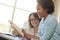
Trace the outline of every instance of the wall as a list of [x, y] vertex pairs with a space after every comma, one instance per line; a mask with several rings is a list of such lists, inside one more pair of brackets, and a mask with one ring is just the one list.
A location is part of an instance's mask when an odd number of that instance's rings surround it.
[[60, 0], [54, 0], [55, 6], [55, 11], [53, 15], [57, 18], [57, 19], [60, 24]]

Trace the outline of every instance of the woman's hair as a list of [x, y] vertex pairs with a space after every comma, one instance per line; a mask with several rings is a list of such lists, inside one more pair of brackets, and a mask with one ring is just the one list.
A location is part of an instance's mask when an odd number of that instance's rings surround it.
[[37, 0], [37, 2], [40, 6], [41, 5], [42, 8], [47, 10], [48, 14], [52, 14], [54, 11], [54, 4], [52, 0]]
[[28, 22], [29, 28], [33, 28], [32, 24], [31, 23], [31, 19], [30, 18], [32, 14], [34, 17], [40, 21], [41, 20], [38, 16], [36, 12], [34, 12], [30, 14], [29, 17]]

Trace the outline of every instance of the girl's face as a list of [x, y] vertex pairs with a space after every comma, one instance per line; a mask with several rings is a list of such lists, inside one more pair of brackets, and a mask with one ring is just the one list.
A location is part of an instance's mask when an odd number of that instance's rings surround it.
[[33, 14], [32, 16], [31, 14], [30, 19], [31, 24], [33, 27], [37, 27], [39, 23], [39, 19], [35, 18]]
[[43, 9], [41, 5], [37, 4], [37, 12], [39, 17], [44, 17], [46, 12], [48, 12], [44, 9]]

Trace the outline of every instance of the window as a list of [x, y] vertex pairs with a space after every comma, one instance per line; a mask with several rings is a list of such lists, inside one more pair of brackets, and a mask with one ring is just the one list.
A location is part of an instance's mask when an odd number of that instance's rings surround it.
[[[8, 21], [12, 19], [12, 15], [14, 12], [14, 15], [13, 22], [19, 26], [20, 27], [22, 27], [24, 22], [28, 20], [28, 17], [31, 12], [36, 12], [36, 0], [5, 0], [0, 0], [0, 29], [5, 32], [8, 32], [10, 29], [10, 25]], [[16, 7], [15, 5], [15, 1], [16, 1]], [[15, 9], [13, 8], [15, 7]], [[8, 30], [5, 30], [6, 29]]]

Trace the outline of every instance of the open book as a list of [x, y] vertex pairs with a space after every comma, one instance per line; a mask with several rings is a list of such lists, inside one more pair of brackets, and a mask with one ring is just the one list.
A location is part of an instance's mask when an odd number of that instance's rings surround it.
[[9, 21], [11, 25], [12, 28], [16, 30], [17, 30], [17, 31], [19, 34], [20, 35], [23, 37], [24, 37], [24, 33], [22, 31], [22, 29], [21, 29], [15, 24]]

